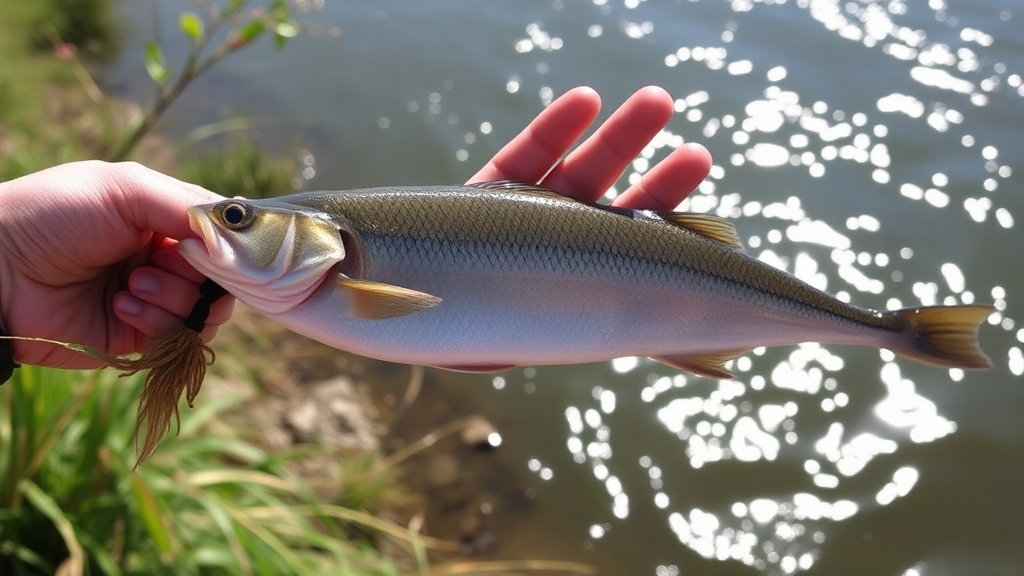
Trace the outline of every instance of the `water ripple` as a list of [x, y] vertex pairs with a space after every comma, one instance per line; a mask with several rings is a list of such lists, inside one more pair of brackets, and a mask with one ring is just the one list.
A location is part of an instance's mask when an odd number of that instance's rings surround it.
[[[974, 303], [976, 296], [991, 294], [999, 310], [989, 321], [1024, 343], [1024, 333], [1005, 313], [1005, 289], [972, 282], [968, 262], [945, 257], [924, 271], [918, 263], [927, 246], [877, 242], [881, 234], [902, 238], [903, 218], [858, 201], [859, 211], [836, 217], [819, 198], [762, 196], [762, 191], [738, 191], [732, 181], [754, 181], [780, 171], [799, 172], [824, 182], [833, 170], [860, 181], [873, 196], [897, 206], [943, 212], [962, 209], [961, 224], [1013, 229], [1014, 218], [1006, 198], [996, 194], [1013, 175], [1013, 164], [983, 132], [973, 132], [973, 120], [996, 93], [1013, 98], [1024, 94], [1018, 63], [1001, 63], [990, 54], [1000, 43], [977, 22], [960, 26], [945, 2], [931, 0], [925, 12], [942, 27], [922, 22], [921, 9], [899, 0], [847, 3], [830, 0], [797, 0], [796, 6], [841, 42], [858, 44], [855, 54], [881, 56], [903, 81], [886, 81], [864, 91], [875, 95], [858, 109], [844, 109], [820, 98], [788, 61], [747, 53], [742, 13], [785, 9], [785, 2], [734, 0], [719, 43], [697, 42], [674, 47], [659, 58], [669, 76], [716, 74], [717, 89], [696, 89], [678, 96], [673, 105], [680, 120], [663, 129], [623, 178], [633, 184], [660, 158], [686, 141], [684, 134], [699, 134], [707, 145], [730, 151], [681, 208], [737, 219], [753, 255], [847, 301], [870, 302], [887, 293], [887, 306]], [[905, 373], [891, 352], [857, 353], [805, 343], [786, 351], [757, 350], [734, 360], [737, 381], [708, 382], [688, 374], [673, 374], [634, 357], [615, 360], [611, 369], [624, 377], [647, 377], [647, 384], [634, 392], [595, 387], [592, 400], [565, 409], [572, 461], [590, 469], [609, 497], [608, 517], [588, 525], [591, 539], [606, 539], [642, 500], [661, 513], [676, 538], [704, 558], [739, 562], [774, 573], [796, 573], [817, 565], [833, 527], [869, 509], [897, 505], [918, 486], [922, 472], [913, 463], [900, 463], [880, 480], [877, 471], [865, 479], [865, 472], [908, 445], [933, 443], [956, 432], [958, 426], [918, 389], [916, 367]], [[803, 475], [808, 489], [752, 494], [723, 506], [709, 505], [673, 486], [682, 478], [730, 463], [769, 463]], [[648, 454], [633, 463], [619, 457], [617, 410], [635, 397], [648, 407], [659, 425], [678, 442], [688, 472]], [[906, 123], [929, 130], [974, 166], [917, 174], [900, 167], [908, 146], [903, 141]], [[649, 42], [671, 26], [648, 15], [642, 3], [626, 2], [627, 17], [604, 0], [596, 1], [610, 21], [588, 24], [584, 41], [602, 39], [614, 25], [631, 41]], [[879, 366], [872, 376], [885, 390], [869, 407], [850, 390], [870, 366]], [[1012, 375], [1024, 374], [1024, 345], [1011, 345], [997, 362]], [[762, 90], [738, 106], [730, 86], [747, 86], [761, 82]], [[952, 179], [972, 169], [986, 175], [978, 189]], [[962, 369], [943, 373], [950, 384], [968, 378]], [[545, 41], [538, 26], [524, 41], [534, 46]], [[644, 483], [630, 482], [636, 467], [644, 474]], [[660, 565], [655, 574], [674, 573], [675, 565]]]

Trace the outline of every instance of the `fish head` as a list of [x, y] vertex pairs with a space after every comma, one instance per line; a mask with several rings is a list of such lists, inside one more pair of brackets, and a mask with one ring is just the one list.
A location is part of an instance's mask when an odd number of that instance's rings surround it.
[[315, 292], [331, 272], [332, 268], [345, 259], [345, 248], [339, 228], [327, 215], [272, 200], [253, 201], [242, 199], [232, 199], [191, 208], [188, 213], [191, 226], [197, 237], [182, 239], [179, 244], [180, 254], [199, 271], [222, 286], [246, 304], [266, 314], [282, 314], [301, 304]]

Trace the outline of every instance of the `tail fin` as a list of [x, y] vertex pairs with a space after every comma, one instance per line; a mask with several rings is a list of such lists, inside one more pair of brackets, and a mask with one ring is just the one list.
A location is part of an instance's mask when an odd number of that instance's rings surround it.
[[991, 360], [980, 350], [977, 335], [980, 325], [995, 309], [988, 305], [963, 305], [959, 306], [940, 306], [902, 309], [884, 313], [897, 317], [906, 324], [906, 329], [892, 349], [896, 354], [925, 363], [951, 368], [986, 369], [991, 367]]

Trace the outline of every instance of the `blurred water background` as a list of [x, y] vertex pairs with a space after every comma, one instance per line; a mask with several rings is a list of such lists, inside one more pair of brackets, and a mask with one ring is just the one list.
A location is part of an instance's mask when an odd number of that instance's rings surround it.
[[[1022, 240], [1024, 154], [1024, 10], [1013, 0], [694, 0], [320, 1], [306, 18], [320, 29], [296, 39], [281, 53], [265, 45], [234, 56], [190, 89], [161, 128], [167, 136], [181, 136], [180, 119], [213, 121], [241, 110], [264, 125], [250, 134], [282, 149], [305, 149], [304, 187], [328, 189], [373, 185], [463, 182], [557, 95], [578, 84], [599, 89], [608, 112], [640, 86], [660, 84], [675, 96], [677, 116], [617, 185], [619, 191], [684, 140], [705, 143], [716, 159], [712, 175], [682, 208], [732, 217], [750, 252], [846, 300], [876, 308], [942, 303], [994, 302], [998, 308], [980, 336], [995, 368], [978, 374], [920, 366], [874, 350], [814, 345], [756, 351], [736, 361], [737, 380], [717, 382], [686, 375], [644, 359], [627, 358], [599, 365], [528, 368], [500, 375], [454, 375], [466, 402], [501, 408], [504, 466], [523, 476], [528, 503], [499, 529], [498, 555], [576, 559], [601, 565], [606, 574], [792, 574], [939, 576], [1024, 574], [1024, 354]], [[184, 2], [122, 2], [128, 47], [156, 34], [168, 55], [185, 51], [176, 21]], [[102, 71], [103, 84], [140, 100], [149, 94], [139, 50], [127, 50]]]

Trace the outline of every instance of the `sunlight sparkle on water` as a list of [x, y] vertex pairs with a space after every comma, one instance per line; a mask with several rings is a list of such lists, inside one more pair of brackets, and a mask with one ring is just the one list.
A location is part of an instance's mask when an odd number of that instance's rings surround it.
[[746, 156], [747, 160], [757, 165], [765, 167], [775, 167], [787, 164], [790, 156], [788, 150], [780, 145], [767, 143], [758, 143], [747, 150]]
[[527, 468], [532, 472], [536, 473], [540, 479], [547, 481], [551, 480], [554, 476], [553, 470], [549, 467], [545, 466], [538, 459], [534, 458], [528, 461]]
[[614, 371], [621, 374], [627, 373], [636, 368], [639, 364], [639, 358], [635, 356], [631, 356], [629, 357], [623, 357], [614, 359], [611, 363]]
[[883, 486], [876, 496], [876, 501], [881, 505], [888, 505], [898, 498], [906, 496], [917, 482], [919, 478], [919, 473], [917, 469], [912, 467], [902, 467], [895, 471], [892, 481]]
[[960, 293], [965, 290], [965, 278], [963, 273], [957, 265], [952, 263], [946, 263], [941, 266], [941, 271], [949, 287], [953, 292]]
[[887, 362], [881, 371], [881, 378], [886, 387], [888, 394], [875, 408], [876, 416], [894, 427], [908, 429], [911, 441], [920, 443], [933, 441], [955, 431], [955, 424], [938, 414], [936, 404], [917, 393], [913, 382], [901, 377], [899, 365], [893, 362]]
[[570, 406], [565, 410], [565, 415], [568, 422], [570, 431], [574, 434], [578, 434], [582, 433], [584, 429], [582, 417], [580, 410], [574, 406]]
[[545, 52], [551, 52], [556, 51], [562, 48], [563, 42], [561, 38], [552, 36], [547, 32], [542, 29], [540, 23], [532, 23], [526, 26], [527, 37], [519, 40], [515, 43], [515, 50], [520, 53], [527, 53], [535, 49]]
[[[883, 58], [894, 81], [881, 83], [858, 102], [841, 104], [809, 90], [801, 67], [772, 61], [770, 53], [748, 59], [743, 47], [745, 20], [731, 18], [698, 45], [679, 46], [675, 37], [654, 56], [669, 79], [714, 73], [723, 87], [675, 95], [676, 118], [641, 153], [606, 198], [641, 180], [663, 157], [693, 137], [728, 150], [680, 209], [738, 219], [750, 254], [853, 303], [879, 308], [984, 301], [989, 288], [978, 284], [971, 262], [951, 254], [936, 261], [932, 246], [915, 240], [915, 231], [902, 219], [910, 212], [927, 226], [938, 211], [963, 206], [962, 223], [1001, 231], [1013, 227], [1015, 215], [1005, 193], [1019, 160], [996, 145], [978, 126], [978, 113], [991, 99], [1024, 96], [1020, 70], [999, 62], [994, 37], [976, 26], [965, 27], [943, 14], [940, 29], [924, 27], [909, 14], [913, 9], [945, 13], [948, 3], [934, 0], [924, 9], [902, 0], [856, 2], [807, 0], [785, 3], [736, 0], [728, 5], [736, 14], [783, 4], [802, 10], [844, 46], [856, 45], [864, 63]], [[717, 384], [630, 356], [610, 362], [612, 372], [640, 380], [635, 390], [593, 388], [591, 397], [565, 410], [567, 452], [608, 495], [599, 520], [589, 525], [591, 539], [605, 538], [615, 519], [629, 516], [629, 500], [640, 498], [662, 514], [679, 541], [709, 559], [738, 561], [775, 574], [809, 570], [818, 558], [830, 524], [851, 518], [863, 505], [895, 506], [918, 485], [920, 472], [913, 464], [879, 457], [897, 452], [908, 443], [932, 442], [956, 431], [956, 424], [940, 414], [936, 403], [919, 393], [891, 352], [883, 351], [865, 363], [842, 348], [809, 344], [743, 355], [731, 364], [738, 380]], [[699, 503], [680, 487], [679, 461], [689, 474], [714, 473], [717, 462], [754, 463], [783, 467], [794, 462], [808, 492], [751, 494], [718, 508]], [[676, 464], [652, 460], [665, 454], [612, 460], [613, 423], [636, 398], [656, 417], [677, 457]], [[605, 41], [615, 35], [640, 45], [656, 44], [670, 24], [647, 17], [642, 1], [593, 0], [606, 19], [583, 24], [578, 36]], [[744, 178], [787, 181], [792, 172], [828, 185], [838, 176], [855, 179], [866, 198], [862, 203], [829, 197], [830, 189], [779, 192], [744, 189]], [[962, 157], [964, 165], [935, 164], [917, 172], [907, 169], [907, 125], [923, 130]], [[1018, 337], [1018, 342], [993, 357], [1002, 359], [1011, 374], [1024, 376], [1024, 333], [1007, 314], [1007, 290], [991, 290], [999, 311], [989, 323]], [[535, 59], [560, 48], [554, 24], [537, 21], [512, 48]], [[532, 74], [556, 74], [554, 59], [521, 75], [508, 73], [507, 92], [537, 94], [545, 104], [555, 95], [551, 87], [536, 85]], [[886, 393], [865, 404], [860, 380], [882, 381]], [[948, 383], [972, 378], [962, 370], [937, 370], [928, 377]], [[891, 200], [902, 209], [895, 216], [882, 204]], [[677, 573], [675, 566], [659, 566], [657, 574]], [[826, 202], [842, 205], [844, 212], [829, 211]], [[971, 183], [970, 169], [981, 175]], [[740, 91], [753, 81], [755, 90]]]
[[852, 244], [850, 239], [827, 223], [819, 220], [803, 219], [796, 224], [786, 228], [786, 238], [792, 242], [809, 243], [837, 249], [848, 250]]
[[600, 395], [599, 399], [602, 412], [606, 414], [610, 414], [615, 411], [616, 401], [616, 396], [614, 392], [610, 390], [603, 390]]
[[[1008, 367], [1012, 374], [1016, 376], [1021, 376], [1024, 372], [1024, 355], [1020, 347], [1014, 346], [1009, 349], [1008, 354]], [[1021, 339], [1019, 335], [1017, 339]]]

